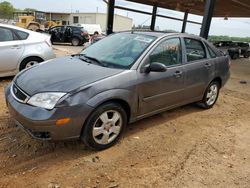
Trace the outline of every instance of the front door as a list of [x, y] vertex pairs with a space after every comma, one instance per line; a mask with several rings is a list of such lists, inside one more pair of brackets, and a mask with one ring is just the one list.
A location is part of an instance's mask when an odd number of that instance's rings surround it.
[[155, 47], [145, 61], [145, 67], [147, 64], [160, 63], [164, 64], [167, 68], [167, 72], [162, 72], [138, 73], [138, 79], [140, 84], [138, 85], [139, 101], [139, 116], [142, 116], [175, 106], [181, 103], [183, 99], [184, 81], [184, 74], [182, 66], [182, 53], [181, 42], [179, 38], [170, 38], [162, 41]]

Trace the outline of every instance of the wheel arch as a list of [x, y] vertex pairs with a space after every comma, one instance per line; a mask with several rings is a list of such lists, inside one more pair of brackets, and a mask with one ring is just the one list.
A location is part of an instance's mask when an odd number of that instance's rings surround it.
[[214, 81], [217, 81], [219, 84], [221, 89], [222, 85], [222, 79], [219, 77], [215, 77], [209, 84]]
[[44, 60], [43, 58], [39, 56], [34, 55], [32, 56], [28, 56], [23, 58], [18, 65], [17, 69], [20, 71], [21, 71], [21, 67], [24, 62], [28, 59], [33, 58], [37, 58], [41, 60], [42, 63]]

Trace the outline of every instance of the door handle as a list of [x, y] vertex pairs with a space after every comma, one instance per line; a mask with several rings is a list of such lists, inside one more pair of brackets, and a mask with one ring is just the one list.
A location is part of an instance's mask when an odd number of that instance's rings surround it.
[[18, 45], [14, 45], [10, 48], [13, 49], [19, 49], [22, 48]]
[[182, 75], [182, 71], [176, 71], [174, 74], [174, 75], [176, 78], [180, 78]]

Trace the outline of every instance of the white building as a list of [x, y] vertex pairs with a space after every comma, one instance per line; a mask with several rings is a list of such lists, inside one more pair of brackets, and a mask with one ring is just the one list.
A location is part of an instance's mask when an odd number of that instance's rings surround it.
[[[103, 32], [106, 32], [107, 14], [103, 13], [70, 13], [48, 12], [46, 13], [47, 19], [48, 20], [52, 20], [56, 21], [60, 20], [63, 21], [63, 24], [70, 24], [68, 25], [74, 24], [78, 24], [76, 23], [83, 24], [97, 24], [101, 25]], [[131, 30], [132, 28], [133, 23], [133, 19], [131, 18], [115, 14], [114, 19], [114, 26], [113, 30], [116, 32], [117, 31]]]

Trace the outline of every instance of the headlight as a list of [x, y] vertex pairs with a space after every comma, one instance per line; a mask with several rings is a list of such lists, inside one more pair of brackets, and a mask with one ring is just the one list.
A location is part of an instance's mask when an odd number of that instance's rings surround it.
[[56, 92], [49, 92], [45, 93], [40, 93], [36, 94], [29, 99], [27, 103], [31, 105], [47, 109], [51, 110], [52, 109], [53, 109], [61, 97], [62, 98], [65, 94], [66, 96], [66, 93]]

